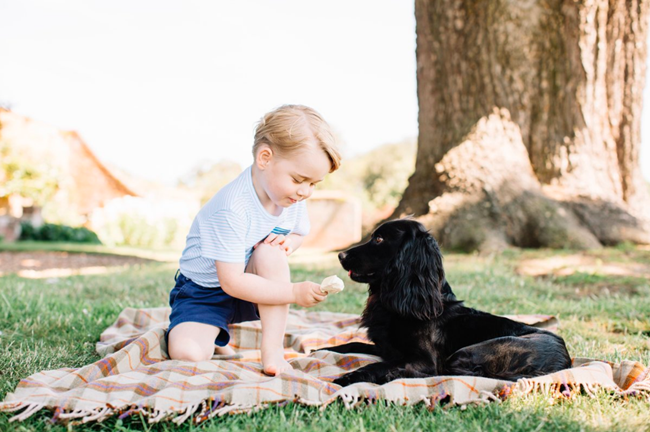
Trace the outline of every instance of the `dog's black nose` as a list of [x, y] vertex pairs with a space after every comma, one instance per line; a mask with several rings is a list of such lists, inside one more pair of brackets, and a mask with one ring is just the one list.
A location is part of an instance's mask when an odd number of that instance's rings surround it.
[[342, 261], [346, 258], [347, 255], [346, 252], [340, 252], [338, 255], [339, 260]]

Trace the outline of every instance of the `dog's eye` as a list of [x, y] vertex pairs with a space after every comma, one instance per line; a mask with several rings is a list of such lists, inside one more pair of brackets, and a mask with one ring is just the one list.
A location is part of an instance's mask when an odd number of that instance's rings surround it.
[[381, 237], [376, 237], [375, 239], [375, 243], [378, 244], [382, 243], [385, 240]]

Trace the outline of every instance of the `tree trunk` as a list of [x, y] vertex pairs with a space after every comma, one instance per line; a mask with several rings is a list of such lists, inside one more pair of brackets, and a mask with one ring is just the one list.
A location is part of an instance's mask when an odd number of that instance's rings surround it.
[[418, 97], [419, 101], [419, 139], [416, 170], [393, 217], [412, 214], [427, 224], [445, 247], [469, 249], [507, 246], [590, 247], [627, 241], [649, 243], [650, 199], [639, 168], [640, 126], [645, 70], [649, 0], [416, 0]]

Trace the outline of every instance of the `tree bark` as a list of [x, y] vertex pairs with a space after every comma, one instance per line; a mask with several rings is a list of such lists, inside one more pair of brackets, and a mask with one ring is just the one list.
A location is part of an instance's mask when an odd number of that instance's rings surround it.
[[647, 52], [646, 47], [649, 0], [416, 0], [419, 137], [416, 170], [393, 217], [412, 214], [427, 224], [445, 247], [471, 249], [509, 246], [590, 247], [627, 241], [649, 243], [650, 199], [639, 168], [640, 124]]

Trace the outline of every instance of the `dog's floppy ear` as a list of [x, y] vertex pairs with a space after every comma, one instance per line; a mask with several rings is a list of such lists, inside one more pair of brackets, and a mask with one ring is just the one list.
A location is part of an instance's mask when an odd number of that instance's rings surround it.
[[413, 237], [408, 239], [402, 247], [396, 258], [387, 269], [381, 284], [380, 299], [385, 306], [403, 316], [410, 317], [421, 320], [429, 320], [441, 314], [443, 305], [441, 290], [445, 278], [442, 263], [442, 257], [437, 242], [428, 232], [424, 232], [417, 230]]

